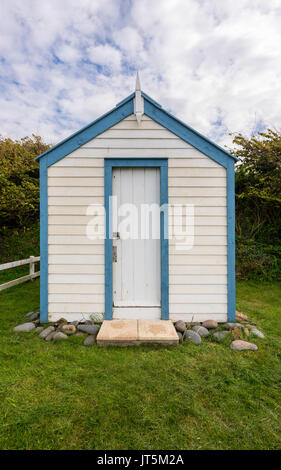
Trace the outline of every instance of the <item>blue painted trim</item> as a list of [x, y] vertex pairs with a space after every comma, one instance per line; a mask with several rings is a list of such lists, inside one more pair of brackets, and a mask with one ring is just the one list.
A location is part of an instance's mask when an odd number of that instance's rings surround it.
[[47, 160], [41, 160], [40, 163], [40, 322], [44, 323], [48, 322], [48, 195], [47, 172]]
[[102, 133], [133, 113], [133, 97], [130, 100], [120, 105], [99, 118], [95, 121], [80, 130], [37, 157], [37, 159], [47, 159], [47, 165], [48, 167], [55, 163], [67, 155]]
[[[112, 320], [113, 294], [112, 257], [112, 238], [110, 238], [109, 202], [109, 198], [112, 194], [112, 168], [117, 167], [160, 167], [160, 200], [161, 204], [168, 204], [168, 159], [157, 159], [127, 158], [121, 159], [104, 159], [104, 186], [106, 218], [105, 257], [105, 319]], [[161, 318], [166, 320], [169, 319], [169, 266], [168, 239], [164, 237], [167, 229], [164, 225], [164, 215], [162, 211], [160, 216], [161, 232]], [[168, 224], [168, 217], [165, 222]]]
[[145, 98], [144, 99], [144, 113], [151, 118], [163, 126], [188, 143], [192, 145], [197, 149], [214, 160], [215, 161], [226, 168], [229, 159], [236, 161], [238, 159], [210, 140], [182, 122], [178, 119], [152, 102]]
[[104, 205], [106, 213], [105, 240], [105, 320], [112, 320], [113, 292], [113, 283], [112, 260], [112, 234], [110, 230], [111, 223], [110, 222], [110, 206], [109, 201], [112, 194], [112, 166], [108, 164], [108, 160], [104, 160]]
[[[160, 215], [161, 239], [161, 317], [164, 321], [169, 319], [169, 252], [168, 229], [168, 212], [164, 213], [162, 210]], [[162, 207], [167, 204], [166, 208], [168, 211], [168, 162], [166, 159], [166, 164], [161, 166], [160, 171], [160, 201]], [[166, 222], [167, 226], [164, 225], [165, 221], [165, 214], [166, 216]]]
[[[49, 166], [64, 157], [122, 120], [134, 112], [134, 93], [132, 93], [118, 104], [110, 111], [64, 140], [59, 143], [40, 155], [35, 159], [47, 158]], [[142, 93], [144, 100], [144, 112], [150, 117], [208, 156], [227, 168], [227, 159], [230, 158], [236, 161], [237, 158], [210, 140], [163, 109], [160, 104], [143, 92]]]
[[235, 322], [235, 179], [234, 162], [229, 160], [227, 168], [227, 244], [228, 276], [228, 322]]

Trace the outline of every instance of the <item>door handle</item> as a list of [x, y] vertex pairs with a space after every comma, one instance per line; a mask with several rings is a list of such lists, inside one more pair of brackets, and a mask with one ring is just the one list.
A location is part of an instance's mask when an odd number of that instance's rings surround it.
[[120, 233], [118, 232], [113, 232], [113, 239], [115, 239], [119, 240], [120, 238]]
[[117, 248], [118, 247], [114, 246], [112, 248], [112, 260], [113, 262], [117, 262]]

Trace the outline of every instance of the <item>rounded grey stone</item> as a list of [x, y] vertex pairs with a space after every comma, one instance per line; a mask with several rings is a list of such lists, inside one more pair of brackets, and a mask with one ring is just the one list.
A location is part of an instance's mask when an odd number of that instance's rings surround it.
[[174, 325], [176, 330], [182, 333], [184, 333], [186, 329], [186, 325], [184, 321], [182, 320], [178, 320]]
[[36, 327], [35, 331], [40, 332], [42, 331], [44, 327], [43, 326], [39, 326], [37, 327]]
[[40, 313], [36, 312], [32, 314], [29, 318], [30, 321], [34, 321], [38, 319], [39, 318], [39, 314]]
[[183, 341], [183, 336], [181, 332], [177, 331], [177, 334], [179, 339], [179, 343], [182, 343]]
[[33, 323], [29, 322], [22, 324], [15, 327], [14, 326], [14, 331], [17, 332], [29, 332], [35, 328], [35, 325]]
[[67, 335], [59, 331], [57, 332], [55, 332], [52, 338], [53, 340], [54, 341], [63, 339], [67, 339], [68, 337]]
[[204, 326], [200, 326], [196, 325], [198, 326], [193, 326], [192, 330], [199, 334], [202, 337], [206, 337], [210, 335], [210, 333], [207, 328], [203, 327]]
[[46, 328], [39, 334], [39, 337], [44, 339], [45, 338], [52, 332], [55, 330], [54, 326], [50, 326]]
[[23, 316], [25, 317], [23, 318], [28, 318], [35, 312], [32, 311], [30, 312], [29, 312]]
[[235, 328], [243, 328], [243, 325], [240, 323], [231, 322], [227, 322], [226, 324], [225, 322], [224, 328], [227, 330], [231, 330]]
[[222, 341], [226, 339], [230, 334], [230, 332], [228, 331], [217, 331], [219, 332], [214, 332], [213, 335], [218, 341]]
[[230, 349], [239, 351], [248, 350], [258, 350], [258, 346], [253, 343], [248, 342], [240, 340], [236, 340], [232, 342], [230, 346]]
[[251, 328], [251, 333], [256, 336], [260, 338], [265, 338], [264, 334], [259, 330], [255, 328]]
[[50, 342], [48, 341], [52, 341], [54, 336], [56, 333], [56, 331], [54, 331], [50, 332], [45, 338], [45, 341]]
[[88, 335], [84, 341], [83, 344], [84, 346], [88, 346], [93, 345], [96, 341], [96, 335]]
[[96, 325], [78, 325], [77, 329], [80, 331], [88, 333], [90, 335], [97, 335], [98, 331], [99, 331], [100, 327]]
[[186, 330], [184, 334], [184, 340], [193, 342], [193, 343], [197, 345], [201, 344], [202, 340], [201, 341], [201, 336], [199, 334], [192, 330]]

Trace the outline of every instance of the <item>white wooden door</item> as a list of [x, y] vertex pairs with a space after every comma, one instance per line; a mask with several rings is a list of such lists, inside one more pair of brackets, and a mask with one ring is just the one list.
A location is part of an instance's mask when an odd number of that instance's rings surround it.
[[[161, 296], [160, 253], [160, 215], [159, 211], [160, 201], [160, 168], [114, 168], [113, 175], [112, 193], [117, 199], [118, 222], [117, 229], [118, 234], [114, 233], [113, 245], [116, 259], [113, 259], [113, 306], [115, 310], [115, 318], [129, 318], [132, 313], [136, 318], [136, 312], [140, 313], [140, 318], [160, 317]], [[132, 227], [127, 224], [129, 214], [134, 214], [134, 223]], [[153, 210], [147, 218], [148, 208], [153, 204]], [[146, 217], [141, 217], [141, 213], [145, 213]]]

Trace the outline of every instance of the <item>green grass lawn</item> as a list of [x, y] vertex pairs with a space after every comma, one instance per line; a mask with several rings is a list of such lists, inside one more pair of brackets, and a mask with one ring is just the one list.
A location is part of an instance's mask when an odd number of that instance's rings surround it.
[[23, 321], [23, 314], [39, 306], [39, 279], [10, 289], [0, 294], [0, 449], [277, 449], [281, 447], [280, 430], [281, 413], [280, 402], [281, 354], [280, 285], [270, 283], [238, 282], [237, 309], [244, 312], [257, 321], [260, 328], [266, 335], [266, 340], [256, 339], [259, 351], [236, 352], [229, 349], [229, 342], [218, 344], [208, 338], [198, 347], [189, 343], [172, 348], [136, 347], [120, 349], [116, 348], [82, 347], [83, 338], [73, 337], [62, 343], [47, 343], [39, 339], [35, 333], [13, 333], [13, 327]]

